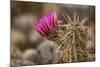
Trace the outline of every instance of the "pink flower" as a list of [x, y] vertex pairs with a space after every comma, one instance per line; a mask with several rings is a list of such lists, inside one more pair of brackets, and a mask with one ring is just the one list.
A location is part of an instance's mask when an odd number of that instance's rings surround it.
[[57, 14], [54, 12], [47, 15], [42, 17], [41, 17], [39, 21], [37, 22], [36, 26], [36, 30], [43, 36], [47, 36], [53, 33], [55, 33], [55, 30], [58, 23], [57, 18]]

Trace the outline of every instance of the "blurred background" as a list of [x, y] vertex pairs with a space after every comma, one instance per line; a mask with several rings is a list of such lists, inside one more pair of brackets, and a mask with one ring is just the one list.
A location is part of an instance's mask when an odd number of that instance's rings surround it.
[[57, 45], [53, 42], [48, 40], [45, 38], [41, 37], [41, 36], [34, 28], [35, 23], [44, 15], [46, 14], [54, 11], [57, 12], [59, 20], [62, 20], [63, 23], [60, 24], [64, 24], [66, 23], [65, 19], [62, 16], [62, 14], [66, 15], [67, 14], [72, 17], [75, 12], [77, 12], [79, 15], [81, 21], [84, 17], [88, 17], [90, 19], [83, 25], [86, 26], [88, 29], [89, 37], [90, 39], [87, 46], [87, 50], [89, 51], [90, 55], [89, 54], [90, 61], [93, 61], [95, 57], [95, 7], [93, 6], [85, 5], [81, 5], [65, 4], [49, 3], [34, 2], [30, 2], [18, 1], [11, 0], [11, 64], [12, 66], [17, 65], [27, 65], [46, 64], [57, 63], [61, 63], [58, 58], [56, 54], [56, 49]]

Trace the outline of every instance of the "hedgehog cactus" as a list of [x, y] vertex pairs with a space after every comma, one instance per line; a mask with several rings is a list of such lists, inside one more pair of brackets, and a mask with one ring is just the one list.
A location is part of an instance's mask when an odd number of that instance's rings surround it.
[[86, 18], [81, 21], [79, 21], [79, 16], [75, 14], [74, 15], [73, 20], [68, 16], [64, 16], [64, 17], [68, 23], [66, 26], [66, 31], [64, 36], [59, 40], [60, 44], [58, 46], [59, 51], [58, 55], [59, 53], [59, 58], [60, 58], [62, 62], [76, 62], [83, 61], [87, 61], [87, 54], [86, 47], [88, 38], [87, 33], [88, 35], [87, 31], [87, 27], [86, 29], [84, 25], [83, 27], [83, 23], [88, 19]]
[[60, 28], [62, 25], [59, 25], [58, 22], [56, 13], [51, 13], [51, 14], [44, 16], [40, 19], [36, 25], [36, 30], [43, 36], [57, 43], [58, 46], [57, 51], [59, 57], [62, 63], [63, 62], [76, 62], [83, 61], [87, 61], [87, 56], [88, 54], [86, 50], [87, 40], [88, 42], [88, 37], [87, 28], [82, 24], [87, 21], [87, 18], [84, 19], [80, 21], [79, 18], [80, 17], [76, 14], [75, 13], [73, 19], [72, 19], [67, 15], [68, 16], [64, 16], [65, 20], [69, 23], [65, 25], [64, 24], [65, 30], [63, 30], [65, 35], [63, 37], [59, 38], [58, 36]]

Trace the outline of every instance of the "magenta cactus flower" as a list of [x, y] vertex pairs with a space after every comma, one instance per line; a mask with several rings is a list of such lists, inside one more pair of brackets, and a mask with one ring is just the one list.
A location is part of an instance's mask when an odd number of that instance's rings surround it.
[[47, 36], [53, 33], [55, 33], [57, 24], [58, 24], [57, 18], [57, 14], [54, 12], [52, 13], [51, 13], [45, 16], [41, 17], [39, 21], [37, 22], [36, 26], [36, 30], [43, 36]]

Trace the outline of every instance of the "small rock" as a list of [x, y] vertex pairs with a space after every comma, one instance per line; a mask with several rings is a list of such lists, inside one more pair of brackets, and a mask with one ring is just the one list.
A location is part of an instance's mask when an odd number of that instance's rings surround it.
[[11, 43], [12, 45], [18, 43], [25, 43], [26, 42], [26, 38], [25, 34], [21, 31], [14, 29], [12, 29], [11, 32]]
[[33, 29], [30, 33], [29, 31], [29, 40], [31, 44], [32, 42], [32, 45], [37, 46], [37, 44], [44, 40], [43, 38], [37, 31]]
[[13, 22], [15, 23], [13, 24], [15, 28], [17, 28], [21, 30], [28, 31], [33, 28], [33, 25], [36, 20], [36, 19], [35, 15], [31, 14], [23, 14], [15, 17]]
[[58, 59], [57, 55], [56, 50], [57, 45], [51, 41], [47, 40], [43, 41], [38, 47], [38, 49], [40, 56], [40, 62], [41, 64], [52, 63], [57, 63], [57, 59]]
[[36, 64], [38, 64], [40, 60], [39, 61], [39, 56], [37, 52], [37, 50], [33, 49], [27, 49], [24, 53], [22, 58], [24, 59], [22, 60], [26, 60], [32, 62]]

